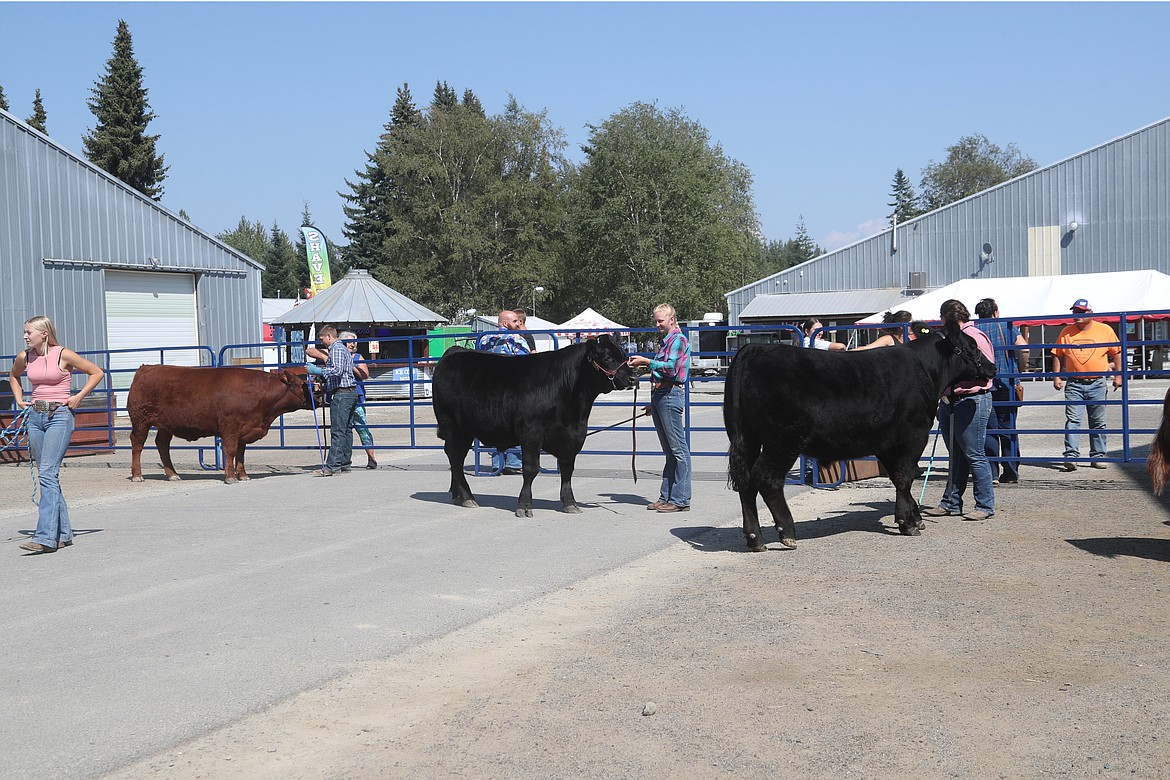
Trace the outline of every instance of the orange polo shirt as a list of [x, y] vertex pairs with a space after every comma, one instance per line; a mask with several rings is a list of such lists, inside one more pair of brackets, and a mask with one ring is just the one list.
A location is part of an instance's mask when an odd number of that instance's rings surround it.
[[1065, 327], [1061, 332], [1057, 340], [1057, 344], [1078, 345], [1087, 345], [1081, 348], [1054, 348], [1052, 353], [1062, 360], [1062, 372], [1075, 373], [1086, 373], [1099, 376], [1110, 370], [1109, 356], [1113, 356], [1119, 366], [1120, 347], [1116, 345], [1102, 347], [1094, 345], [1119, 341], [1118, 337], [1111, 327], [1098, 321], [1092, 321], [1082, 331], [1075, 323]]

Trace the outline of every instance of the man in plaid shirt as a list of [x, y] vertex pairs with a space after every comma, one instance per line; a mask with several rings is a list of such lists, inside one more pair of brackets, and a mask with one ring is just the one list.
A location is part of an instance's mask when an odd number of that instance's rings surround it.
[[352, 357], [348, 349], [339, 338], [337, 328], [325, 325], [318, 333], [320, 340], [328, 350], [328, 359], [322, 370], [326, 391], [331, 393], [330, 411], [331, 417], [331, 436], [329, 453], [321, 476], [331, 476], [337, 472], [350, 472], [352, 465], [352, 428], [358, 400]]

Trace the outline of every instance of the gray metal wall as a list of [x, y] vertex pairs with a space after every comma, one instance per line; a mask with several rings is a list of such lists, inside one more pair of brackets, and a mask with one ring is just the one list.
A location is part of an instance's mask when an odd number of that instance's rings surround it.
[[[911, 272], [924, 272], [927, 287], [939, 287], [966, 278], [993, 278], [1105, 272], [1115, 270], [1155, 270], [1170, 274], [1170, 117], [1105, 144], [897, 226], [896, 242], [890, 230], [796, 266], [727, 294], [730, 325], [739, 325], [739, 313], [756, 295], [908, 286]], [[984, 244], [992, 245], [991, 263], [981, 257]]]
[[205, 233], [4, 112], [0, 110], [0, 291], [0, 354], [11, 354], [21, 349], [23, 322], [33, 314], [45, 314], [53, 320], [64, 343], [78, 351], [106, 349], [103, 269], [195, 273], [201, 342], [217, 348], [225, 344], [258, 342], [261, 338], [260, 265]]

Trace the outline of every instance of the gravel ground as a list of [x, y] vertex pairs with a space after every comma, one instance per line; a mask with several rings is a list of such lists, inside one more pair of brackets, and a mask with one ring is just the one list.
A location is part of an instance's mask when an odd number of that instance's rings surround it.
[[[1170, 502], [1152, 496], [1137, 464], [1063, 474], [1048, 462], [1024, 465], [1021, 485], [998, 487], [996, 515], [985, 523], [942, 518], [913, 539], [896, 535], [890, 482], [878, 479], [792, 497], [800, 548], [783, 551], [770, 528], [768, 553], [745, 553], [734, 496], [727, 496], [727, 521], [638, 561], [385, 659], [112, 774], [116, 778], [496, 778], [793, 777], [869, 778], [1170, 776], [1170, 659], [1164, 643], [1170, 632]], [[102, 474], [103, 461], [90, 459], [87, 468], [67, 468], [66, 493], [81, 483], [105, 484], [113, 497], [126, 479]], [[277, 470], [305, 468], [302, 452], [291, 462], [254, 466]], [[942, 481], [931, 479], [924, 503], [937, 503]], [[1027, 451], [1046, 451], [1039, 436]]]
[[1134, 467], [1070, 474], [1025, 467], [1023, 484], [999, 490], [999, 509], [991, 521], [933, 521], [917, 539], [895, 534], [889, 481], [879, 479], [794, 497], [799, 549], [749, 554], [735, 525], [711, 529], [700, 537], [383, 661], [112, 775], [118, 778], [315, 778], [394, 777], [557, 778], [730, 777], [1170, 777], [1170, 667], [1167, 652], [1170, 545], [1167, 502], [1154, 499]]

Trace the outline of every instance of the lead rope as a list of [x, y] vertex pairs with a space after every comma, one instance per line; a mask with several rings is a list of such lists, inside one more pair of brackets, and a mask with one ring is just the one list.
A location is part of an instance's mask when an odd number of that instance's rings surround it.
[[[0, 432], [0, 449], [5, 450], [9, 449], [18, 450], [21, 445], [21, 437], [25, 439], [25, 446], [28, 446], [27, 418], [29, 414], [29, 406], [18, 412], [11, 423]], [[30, 500], [35, 507], [40, 505], [37, 497], [39, 482], [37, 470], [29, 447], [29, 462], [30, 478], [33, 485]]]
[[631, 459], [631, 467], [634, 484], [637, 480], [636, 463], [637, 443], [636, 436], [637, 426], [636, 421], [639, 415], [639, 411], [637, 406], [638, 390], [640, 383], [640, 378], [635, 378], [634, 386], [633, 407], [633, 415], [631, 419], [632, 446]]
[[[324, 450], [322, 444], [322, 430], [317, 421], [317, 409], [315, 401], [315, 389], [313, 385], [312, 376], [307, 374], [306, 378], [309, 384], [308, 388], [311, 404], [311, 409], [314, 421], [314, 427], [316, 432], [319, 456], [322, 474], [324, 473], [325, 461]], [[322, 406], [322, 418], [324, 418], [324, 410]]]

